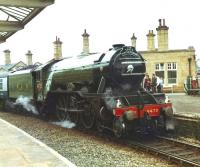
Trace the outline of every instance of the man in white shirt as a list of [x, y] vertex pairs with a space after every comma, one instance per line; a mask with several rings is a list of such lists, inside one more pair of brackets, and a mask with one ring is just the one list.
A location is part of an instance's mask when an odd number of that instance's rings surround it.
[[158, 76], [157, 77], [157, 91], [158, 93], [162, 93], [163, 87], [163, 78]]

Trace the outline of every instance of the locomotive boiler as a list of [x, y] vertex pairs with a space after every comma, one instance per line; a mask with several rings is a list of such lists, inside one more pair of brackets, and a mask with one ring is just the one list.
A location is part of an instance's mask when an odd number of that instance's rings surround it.
[[22, 95], [30, 97], [37, 107], [41, 115], [55, 115], [60, 121], [68, 119], [89, 129], [95, 127], [100, 131], [104, 129], [112, 130], [117, 137], [121, 137], [134, 130], [134, 131], [150, 129], [167, 129], [167, 122], [171, 120], [173, 112], [171, 103], [164, 103], [165, 95], [163, 94], [150, 94], [142, 89], [141, 85], [146, 71], [145, 61], [141, 55], [136, 51], [134, 47], [126, 46], [122, 44], [115, 45], [105, 53], [90, 54], [88, 55], [83, 54], [75, 57], [68, 57], [63, 59], [50, 61], [43, 65], [30, 70], [23, 70], [10, 74], [8, 78], [9, 90], [9, 98], [15, 99], [20, 95]]

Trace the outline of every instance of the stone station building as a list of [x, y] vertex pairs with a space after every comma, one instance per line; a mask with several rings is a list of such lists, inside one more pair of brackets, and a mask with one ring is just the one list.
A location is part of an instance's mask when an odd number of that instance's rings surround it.
[[[163, 19], [163, 20], [159, 19], [159, 25], [156, 29], [157, 33], [157, 38], [158, 46], [159, 47], [155, 48], [155, 43], [154, 39], [155, 35], [153, 32], [153, 30], [149, 30], [149, 32], [147, 35], [147, 50], [145, 51], [139, 51], [146, 60], [147, 72], [151, 78], [153, 73], [163, 78], [164, 80], [164, 89], [165, 91], [176, 92], [183, 92], [184, 88], [184, 83], [188, 75], [189, 76], [195, 76], [196, 74], [196, 58], [195, 51], [194, 47], [191, 46], [186, 49], [180, 49], [172, 50], [168, 48], [168, 29], [170, 28], [165, 25], [165, 20]], [[131, 40], [133, 41], [137, 39], [132, 37]], [[137, 42], [133, 42], [131, 43], [135, 43]]]

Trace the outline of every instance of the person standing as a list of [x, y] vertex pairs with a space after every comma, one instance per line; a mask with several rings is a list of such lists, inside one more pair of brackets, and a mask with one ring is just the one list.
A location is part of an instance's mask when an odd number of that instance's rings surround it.
[[160, 83], [161, 89], [161, 94], [163, 91], [164, 80], [163, 77], [160, 77], [160, 81], [161, 79]]
[[152, 92], [155, 93], [156, 93], [157, 79], [156, 75], [154, 74], [152, 74], [152, 81], [151, 79], [152, 83], [151, 85], [152, 87]]
[[148, 73], [145, 77], [144, 83], [144, 87], [146, 91], [151, 91], [151, 78], [150, 80]]
[[163, 78], [158, 76], [157, 77], [157, 84], [156, 88], [157, 86], [157, 91], [158, 93], [162, 93], [163, 89]]

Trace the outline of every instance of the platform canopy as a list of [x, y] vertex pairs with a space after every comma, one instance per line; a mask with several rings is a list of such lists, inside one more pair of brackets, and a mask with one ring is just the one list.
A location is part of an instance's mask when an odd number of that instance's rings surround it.
[[54, 3], [54, 0], [0, 0], [0, 43], [2, 43], [6, 41], [6, 39], [18, 31], [24, 28], [25, 25], [30, 21], [37, 15], [46, 7]]

